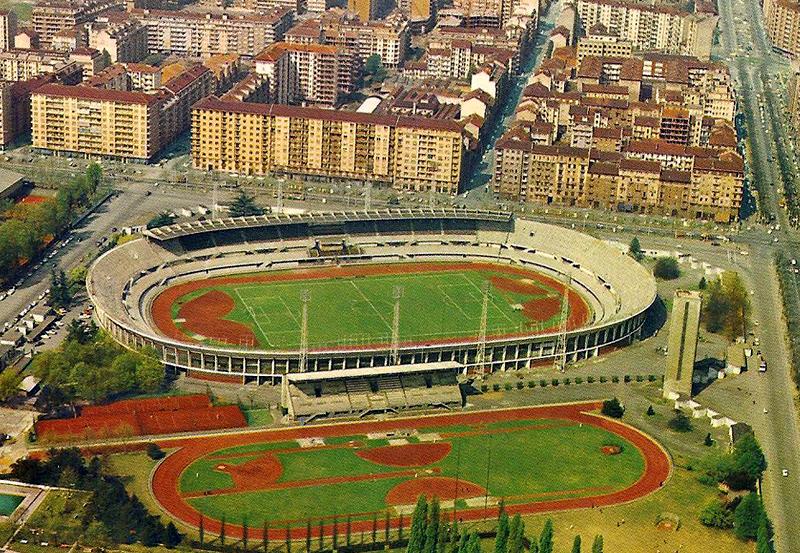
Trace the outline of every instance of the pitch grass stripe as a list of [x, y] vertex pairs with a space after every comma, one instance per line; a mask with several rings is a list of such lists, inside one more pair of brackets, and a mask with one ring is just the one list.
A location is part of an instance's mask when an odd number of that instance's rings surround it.
[[242, 304], [250, 315], [253, 321], [259, 330], [259, 331], [270, 347], [274, 347], [274, 344], [270, 341], [267, 333], [265, 332], [257, 318], [247, 302], [242, 298], [237, 288], [234, 288], [234, 291]]

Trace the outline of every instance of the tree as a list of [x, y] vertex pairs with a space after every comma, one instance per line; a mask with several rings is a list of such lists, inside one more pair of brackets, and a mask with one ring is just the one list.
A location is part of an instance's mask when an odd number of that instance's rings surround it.
[[711, 281], [707, 286], [703, 296], [703, 303], [702, 318], [707, 330], [716, 333], [722, 332], [727, 338], [732, 340], [745, 335], [751, 312], [751, 306], [749, 294], [737, 272], [725, 271], [719, 278]]
[[102, 168], [97, 162], [93, 162], [88, 165], [85, 173], [87, 182], [89, 185], [92, 195], [96, 192], [101, 183], [103, 174]]
[[581, 539], [580, 535], [576, 535], [574, 539], [573, 545], [572, 548], [572, 553], [581, 553]]
[[51, 282], [49, 298], [49, 302], [53, 307], [60, 308], [65, 308], [69, 306], [72, 298], [65, 272], [63, 270], [58, 272], [51, 270]]
[[624, 408], [619, 401], [615, 396], [614, 398], [604, 401], [602, 406], [601, 413], [606, 416], [614, 418], [621, 418], [624, 413]]
[[700, 511], [699, 519], [702, 524], [709, 527], [724, 529], [732, 528], [734, 523], [733, 517], [733, 513], [726, 509], [724, 505], [718, 500], [714, 499], [705, 505], [705, 507]]
[[752, 492], [743, 498], [734, 511], [734, 532], [737, 537], [742, 540], [751, 540], [756, 539], [759, 526], [764, 515], [763, 507], [759, 496]]
[[661, 257], [657, 259], [653, 269], [653, 273], [656, 278], [663, 280], [674, 280], [680, 276], [680, 270], [677, 259], [673, 257]]
[[552, 520], [548, 518], [545, 523], [539, 538], [539, 553], [553, 553], [553, 524]]
[[704, 440], [704, 445], [708, 447], [712, 446], [713, 444], [713, 440], [710, 433], [707, 433], [707, 434]]
[[499, 513], [497, 530], [495, 542], [495, 553], [508, 553], [508, 542], [510, 533], [509, 518], [504, 506], [504, 502], [501, 500], [499, 507]]
[[429, 506], [427, 524], [425, 530], [425, 544], [423, 549], [424, 553], [437, 553], [437, 541], [439, 533], [440, 513], [440, 507], [438, 498], [433, 498]]
[[524, 553], [524, 523], [518, 513], [514, 515], [511, 521], [509, 534], [510, 534], [508, 550], [508, 553]]
[[20, 391], [19, 386], [22, 380], [20, 375], [10, 368], [8, 368], [1, 373], [0, 374], [0, 402], [5, 402], [18, 395]]
[[165, 528], [164, 539], [164, 544], [168, 549], [172, 549], [181, 543], [183, 536], [179, 532], [173, 522], [169, 522]]
[[407, 548], [407, 553], [423, 553], [425, 544], [428, 509], [427, 500], [423, 493], [418, 499], [416, 506], [412, 515], [411, 530]]
[[592, 553], [603, 553], [603, 539], [602, 535], [596, 535], [593, 542], [592, 549]]
[[165, 370], [164, 366], [158, 358], [157, 353], [153, 348], [143, 350], [138, 356], [138, 360], [135, 366], [135, 380], [140, 390], [146, 393], [152, 393], [160, 390], [163, 384], [165, 376]]
[[758, 529], [756, 537], [756, 553], [774, 553], [774, 550], [771, 539], [772, 535], [768, 518], [766, 516], [762, 516]]
[[644, 255], [639, 241], [637, 237], [634, 237], [630, 242], [628, 254], [632, 257], [637, 261], [641, 261], [644, 257]]
[[692, 430], [692, 426], [691, 421], [685, 414], [680, 411], [675, 411], [673, 418], [668, 421], [668, 427], [673, 430], [677, 432], [689, 432]]
[[707, 281], [705, 277], [703, 275], [700, 280], [698, 284], [698, 287], [701, 291], [706, 289], [707, 287]]
[[739, 439], [735, 445], [733, 450], [734, 466], [735, 470], [746, 475], [752, 480], [753, 484], [762, 477], [763, 473], [767, 467], [766, 459], [761, 448], [753, 434], [748, 434]]
[[165, 454], [163, 450], [155, 443], [152, 442], [147, 444], [146, 452], [149, 458], [153, 460], [158, 460], [164, 458]]
[[652, 405], [650, 405], [647, 410], [646, 414], [648, 415], [646, 416], [651, 416], [655, 415], [655, 411]]
[[242, 189], [231, 204], [229, 210], [230, 217], [255, 216], [264, 214], [264, 210], [255, 203], [255, 198]]
[[364, 74], [373, 82], [381, 82], [387, 77], [387, 72], [382, 62], [382, 60], [379, 54], [372, 54], [366, 59], [364, 67]]
[[147, 224], [147, 229], [152, 229], [172, 224], [174, 217], [166, 212], [161, 212], [150, 220]]

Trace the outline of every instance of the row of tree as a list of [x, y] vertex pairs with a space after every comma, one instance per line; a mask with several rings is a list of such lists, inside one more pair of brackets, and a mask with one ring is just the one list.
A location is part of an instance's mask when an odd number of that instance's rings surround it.
[[760, 495], [751, 492], [743, 497], [736, 497], [730, 501], [726, 502], [715, 499], [704, 506], [699, 517], [700, 522], [706, 526], [722, 529], [733, 529], [735, 535], [742, 540], [755, 540], [757, 544], [756, 553], [773, 553], [773, 547], [772, 543], [773, 529], [765, 510]]
[[721, 452], [710, 456], [704, 460], [705, 470], [704, 480], [709, 484], [723, 483], [733, 490], [755, 490], [757, 484], [767, 467], [766, 459], [761, 448], [753, 434], [748, 434], [739, 439], [730, 452]]
[[[425, 496], [421, 494], [414, 509], [406, 553], [482, 553], [480, 537], [475, 530], [469, 532], [464, 528], [459, 528], [456, 520], [451, 521], [446, 511], [442, 510], [437, 498], [429, 502]], [[538, 537], [525, 538], [525, 525], [518, 513], [510, 518], [501, 500], [499, 511], [493, 553], [525, 553], [526, 545], [531, 553], [554, 553], [554, 527], [551, 519], [547, 519]], [[603, 553], [603, 537], [597, 534], [592, 544], [591, 553]], [[581, 553], [581, 536], [575, 536], [571, 553]]]
[[58, 349], [42, 352], [35, 356], [32, 362], [32, 372], [41, 379], [46, 397], [51, 407], [83, 399], [94, 402], [106, 400], [118, 395], [131, 392], [153, 393], [161, 389], [165, 376], [164, 368], [155, 351], [149, 348], [136, 352], [122, 348], [107, 335], [99, 331], [93, 323], [86, 324], [74, 320], [68, 327], [67, 338]]
[[728, 339], [732, 340], [746, 335], [751, 313], [751, 305], [748, 292], [738, 273], [730, 271], [724, 271], [720, 277], [707, 283], [703, 292], [703, 310], [702, 317], [708, 332], [723, 333]]
[[45, 460], [27, 458], [16, 461], [11, 468], [11, 475], [15, 479], [26, 483], [55, 486], [91, 492], [91, 500], [86, 503], [81, 523], [84, 531], [81, 541], [90, 545], [102, 546], [106, 545], [139, 542], [148, 547], [162, 544], [170, 548], [177, 546], [183, 538], [173, 523], [163, 525], [158, 517], [150, 514], [136, 495], [129, 495], [120, 479], [104, 471], [99, 458], [94, 457], [87, 462], [77, 448], [50, 450]]
[[76, 177], [61, 185], [55, 197], [39, 203], [20, 204], [3, 212], [4, 220], [0, 225], [0, 273], [7, 279], [11, 279], [19, 268], [35, 257], [50, 238], [63, 232], [81, 212], [85, 211], [96, 197], [102, 178], [102, 170], [98, 164], [90, 164], [85, 173]]

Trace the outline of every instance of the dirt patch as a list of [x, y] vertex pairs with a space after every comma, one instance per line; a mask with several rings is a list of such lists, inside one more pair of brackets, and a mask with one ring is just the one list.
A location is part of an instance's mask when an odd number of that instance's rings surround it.
[[446, 477], [422, 477], [409, 480], [397, 485], [387, 493], [386, 499], [387, 505], [409, 505], [415, 503], [421, 494], [430, 499], [435, 497], [443, 501], [485, 496], [486, 490], [482, 487], [467, 481]]
[[282, 466], [280, 462], [271, 452], [258, 458], [239, 465], [230, 465], [222, 464], [216, 467], [219, 471], [228, 473], [231, 477], [234, 483], [234, 489], [238, 492], [243, 491], [264, 489], [268, 484], [276, 483], [282, 473]]
[[541, 285], [538, 285], [530, 279], [514, 279], [498, 276], [492, 276], [489, 280], [493, 286], [497, 289], [519, 294], [537, 296], [546, 295], [549, 291]]
[[601, 452], [605, 455], [611, 456], [620, 454], [622, 451], [622, 447], [615, 445], [606, 445], [601, 447]]
[[240, 345], [245, 344], [252, 348], [258, 344], [255, 335], [249, 326], [233, 321], [222, 319], [235, 308], [235, 302], [227, 293], [217, 290], [212, 290], [184, 303], [178, 311], [178, 317], [182, 319], [184, 328], [190, 332], [216, 341], [234, 345]]
[[560, 313], [561, 309], [561, 298], [557, 297], [546, 297], [531, 300], [523, 303], [523, 314], [532, 321], [537, 322], [543, 322], [551, 319]]
[[447, 456], [451, 450], [451, 444], [443, 441], [438, 443], [423, 443], [381, 447], [370, 449], [362, 449], [355, 452], [358, 456], [373, 463], [381, 465], [401, 467], [424, 466], [437, 462]]

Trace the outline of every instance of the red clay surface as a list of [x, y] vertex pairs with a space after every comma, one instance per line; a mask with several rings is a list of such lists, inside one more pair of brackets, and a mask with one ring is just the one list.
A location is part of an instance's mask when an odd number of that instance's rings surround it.
[[422, 477], [406, 481], [396, 486], [389, 491], [386, 497], [387, 505], [408, 505], [416, 503], [420, 495], [425, 495], [428, 499], [437, 498], [443, 501], [458, 499], [465, 499], [484, 496], [486, 492], [485, 488], [470, 482], [457, 480], [449, 477]]
[[[516, 291], [524, 289], [526, 293], [544, 294], [548, 289], [563, 290], [564, 285], [555, 279], [541, 273], [518, 267], [475, 262], [458, 263], [406, 263], [360, 266], [341, 266], [203, 279], [179, 284], [169, 287], [156, 297], [151, 306], [151, 316], [155, 326], [166, 337], [183, 342], [198, 343], [197, 339], [188, 335], [177, 325], [172, 316], [172, 307], [180, 298], [194, 291], [226, 285], [356, 277], [367, 276], [442, 271], [475, 270], [500, 271], [532, 281], [527, 283], [495, 276], [503, 290]], [[199, 325], [196, 333], [208, 337], [216, 336], [218, 341], [238, 346], [249, 337], [255, 342], [254, 334], [247, 326], [219, 318], [233, 310], [232, 300], [227, 294], [217, 292], [221, 296], [212, 296], [228, 307], [222, 314], [200, 323], [207, 308], [221, 313], [224, 307], [217, 308], [205, 305], [205, 299], [196, 305], [192, 299], [181, 307], [178, 316]], [[523, 304], [523, 313], [534, 322], [547, 321], [559, 312], [562, 302], [560, 298], [537, 298]], [[577, 291], [570, 289], [568, 295], [569, 313], [567, 330], [578, 329], [590, 320], [590, 306]], [[452, 339], [432, 339], [421, 342], [402, 342], [403, 347], [424, 344], [443, 344], [463, 341], [464, 337]], [[346, 349], [370, 349], [386, 344], [368, 344], [360, 346], [347, 346]], [[491, 336], [497, 338], [529, 335], [530, 331]], [[557, 327], [537, 329], [538, 334], [556, 331]], [[198, 314], [191, 312], [199, 305]], [[326, 346], [326, 350], [337, 349]], [[190, 303], [194, 306], [185, 309]]]
[[409, 444], [394, 446], [388, 446], [370, 449], [357, 450], [355, 454], [364, 459], [377, 464], [388, 466], [406, 467], [423, 466], [437, 462], [447, 456], [451, 450], [451, 444], [446, 442], [428, 443]]
[[265, 483], [272, 483], [277, 482], [282, 473], [282, 465], [273, 453], [267, 453], [254, 460], [238, 465], [226, 465], [222, 460], [217, 468], [223, 472], [227, 472], [231, 477], [234, 483], [234, 488], [238, 490], [255, 490], [263, 488]]
[[80, 416], [68, 419], [39, 420], [34, 426], [39, 440], [50, 441], [62, 441], [78, 439], [92, 439], [129, 436], [169, 434], [182, 432], [244, 427], [248, 425], [238, 406], [212, 406], [207, 396], [203, 394], [134, 400], [125, 400], [101, 406], [89, 406], [82, 408]]
[[[637, 482], [625, 489], [567, 499], [549, 499], [505, 506], [509, 513], [529, 514], [574, 509], [600, 507], [633, 501], [656, 491], [666, 482], [671, 472], [671, 462], [665, 450], [651, 438], [638, 430], [623, 423], [591, 413], [600, 409], [603, 403], [598, 402], [532, 407], [506, 410], [460, 413], [423, 417], [280, 429], [202, 437], [164, 439], [157, 442], [162, 448], [174, 450], [158, 466], [153, 474], [152, 488], [157, 501], [171, 516], [197, 528], [202, 515], [189, 504], [179, 491], [179, 482], [182, 473], [196, 460], [221, 449], [243, 445], [317, 437], [324, 438], [392, 431], [399, 429], [437, 427], [452, 425], [483, 425], [494, 422], [540, 418], [565, 419], [595, 426], [616, 434], [638, 449], [645, 461], [645, 469]], [[466, 521], [497, 517], [497, 507], [459, 509], [459, 517]], [[204, 523], [205, 532], [219, 533], [220, 522], [205, 516]], [[372, 521], [352, 521], [352, 532], [371, 531]], [[242, 527], [227, 523], [226, 531], [229, 536], [242, 537]], [[294, 527], [289, 530], [293, 539], [306, 538], [306, 528]], [[269, 531], [271, 538], [279, 539], [285, 536], [286, 530], [274, 529]], [[251, 538], [261, 538], [261, 530], [252, 527], [249, 531]], [[333, 524], [325, 524], [321, 531], [328, 536], [332, 533]], [[397, 518], [390, 520], [390, 525], [396, 529], [402, 521]], [[312, 528], [312, 536], [319, 536], [320, 530], [318, 525]], [[409, 524], [407, 516], [402, 524]]]
[[178, 311], [178, 317], [183, 319], [182, 326], [190, 332], [218, 342], [233, 344], [239, 344], [243, 341], [254, 346], [258, 345], [255, 335], [250, 327], [239, 322], [222, 319], [235, 308], [235, 301], [227, 293], [217, 290], [212, 290], [184, 303]]

